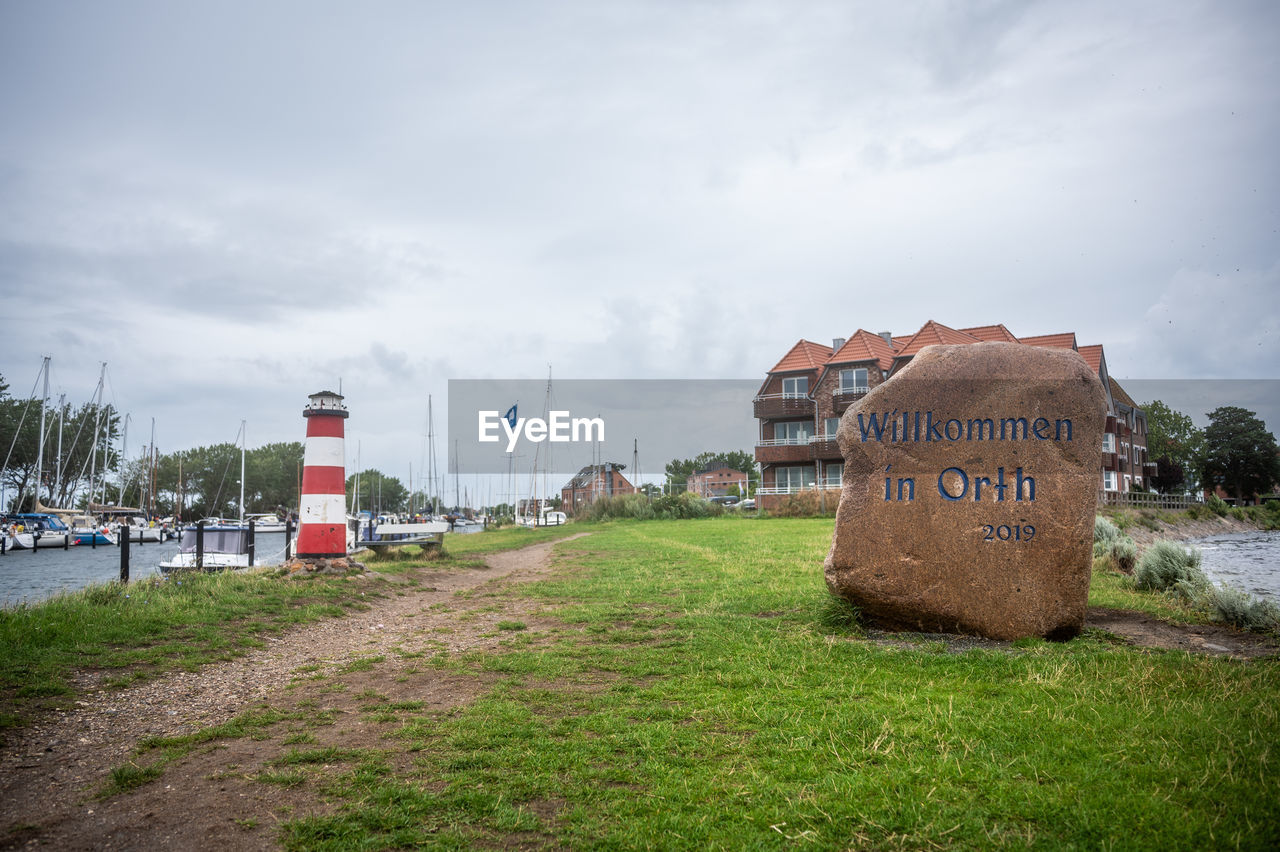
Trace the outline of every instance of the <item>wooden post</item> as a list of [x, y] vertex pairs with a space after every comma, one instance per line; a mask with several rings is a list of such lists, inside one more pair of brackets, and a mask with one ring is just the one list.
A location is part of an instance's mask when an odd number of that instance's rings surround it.
[[285, 561], [288, 561], [292, 556], [294, 544], [293, 539], [295, 530], [292, 517], [291, 516], [286, 519], [285, 527], [286, 543], [284, 554]]
[[255, 565], [255, 521], [251, 520], [248, 523], [248, 540], [247, 544], [248, 566], [251, 567]]
[[204, 544], [204, 521], [202, 520], [196, 524], [196, 569], [203, 569]]
[[129, 527], [127, 523], [123, 523], [120, 528], [120, 582], [125, 583], [129, 582], [129, 558], [130, 544]]

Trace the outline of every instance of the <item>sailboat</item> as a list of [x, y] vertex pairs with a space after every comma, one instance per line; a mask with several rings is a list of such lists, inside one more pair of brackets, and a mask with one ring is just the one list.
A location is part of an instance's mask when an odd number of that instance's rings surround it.
[[[546, 444], [548, 457], [542, 461], [542, 480], [540, 489], [538, 480], [540, 455], [544, 444], [539, 443], [535, 452], [530, 478], [529, 499], [518, 500], [515, 509], [517, 525], [530, 528], [562, 525], [568, 521], [565, 512], [551, 509], [547, 477], [550, 466], [550, 445]], [[549, 369], [544, 402], [543, 419], [547, 419], [551, 406], [552, 382], [550, 366]], [[506, 416], [514, 421], [517, 413], [515, 404]]]
[[[241, 440], [241, 463], [239, 513], [237, 522], [216, 520], [185, 526], [181, 531], [178, 554], [160, 563], [161, 572], [177, 570], [220, 570], [250, 567], [260, 562], [256, 557], [256, 541], [250, 538], [244, 510], [245, 466], [247, 437], [245, 421], [242, 421], [239, 436]], [[282, 560], [285, 550], [283, 546], [279, 552], [268, 555], [267, 561], [274, 562]]]
[[51, 356], [44, 356], [42, 361], [43, 393], [40, 405], [40, 418], [38, 430], [37, 454], [32, 512], [10, 513], [4, 516], [4, 523], [7, 548], [20, 549], [65, 547], [69, 542], [71, 530], [57, 513], [74, 511], [47, 507], [40, 502], [40, 490], [43, 479], [43, 455], [45, 439], [46, 412], [49, 393], [49, 371]]

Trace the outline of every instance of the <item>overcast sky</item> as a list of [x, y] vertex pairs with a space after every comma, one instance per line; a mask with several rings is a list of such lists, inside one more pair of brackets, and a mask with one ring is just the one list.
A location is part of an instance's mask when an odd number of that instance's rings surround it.
[[930, 318], [955, 327], [1002, 322], [1020, 336], [1075, 330], [1081, 343], [1104, 343], [1113, 376], [1150, 379], [1280, 378], [1280, 3], [1262, 2], [656, 2], [52, 2], [0, 1], [0, 369], [16, 397], [28, 395], [43, 354], [53, 356], [54, 393], [87, 402], [105, 360], [109, 402], [132, 416], [131, 447], [140, 446], [154, 417], [161, 452], [232, 440], [245, 418], [250, 445], [303, 438], [306, 395], [341, 384], [349, 406], [348, 454], [403, 479], [421, 464], [429, 393], [441, 433], [448, 378], [564, 378], [759, 378], [800, 337], [826, 342], [860, 328], [906, 334]]

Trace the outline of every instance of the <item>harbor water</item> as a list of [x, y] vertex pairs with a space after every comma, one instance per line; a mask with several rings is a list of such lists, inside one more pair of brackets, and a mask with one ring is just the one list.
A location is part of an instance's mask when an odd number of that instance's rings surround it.
[[[28, 550], [9, 551], [0, 557], [0, 606], [10, 607], [25, 602], [37, 602], [62, 591], [72, 591], [94, 584], [101, 584], [120, 579], [120, 552], [117, 546], [99, 545], [95, 548], [85, 545], [75, 545], [66, 549]], [[141, 580], [160, 573], [159, 563], [178, 553], [178, 540], [174, 539], [166, 542], [141, 544], [135, 542], [130, 545], [130, 581]], [[255, 538], [255, 557], [258, 564], [277, 564], [283, 561], [284, 532], [257, 532]], [[456, 533], [473, 533], [483, 530], [479, 525], [458, 526]]]
[[1233, 586], [1280, 604], [1280, 531], [1254, 531], [1243, 533], [1214, 536], [1189, 542], [1201, 551], [1202, 567], [1212, 580]]
[[[0, 605], [8, 607], [24, 602], [37, 602], [62, 591], [71, 591], [93, 584], [101, 584], [120, 579], [120, 548], [112, 545], [74, 545], [66, 549], [28, 550], [7, 551], [0, 559]], [[142, 580], [160, 573], [159, 563], [179, 552], [177, 538], [163, 543], [130, 543], [130, 581]], [[283, 561], [284, 533], [258, 533], [255, 538], [256, 559], [261, 564]]]

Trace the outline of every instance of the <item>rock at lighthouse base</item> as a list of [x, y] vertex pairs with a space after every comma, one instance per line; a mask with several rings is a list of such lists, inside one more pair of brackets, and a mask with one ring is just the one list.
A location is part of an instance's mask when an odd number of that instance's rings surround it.
[[1086, 612], [1106, 401], [1100, 380], [1077, 353], [1008, 343], [925, 347], [899, 374], [873, 390], [844, 414], [837, 437], [845, 464], [833, 544], [824, 568], [828, 588], [883, 625], [924, 631], [972, 633], [1001, 640], [1028, 636], [1069, 638], [1081, 630]]

